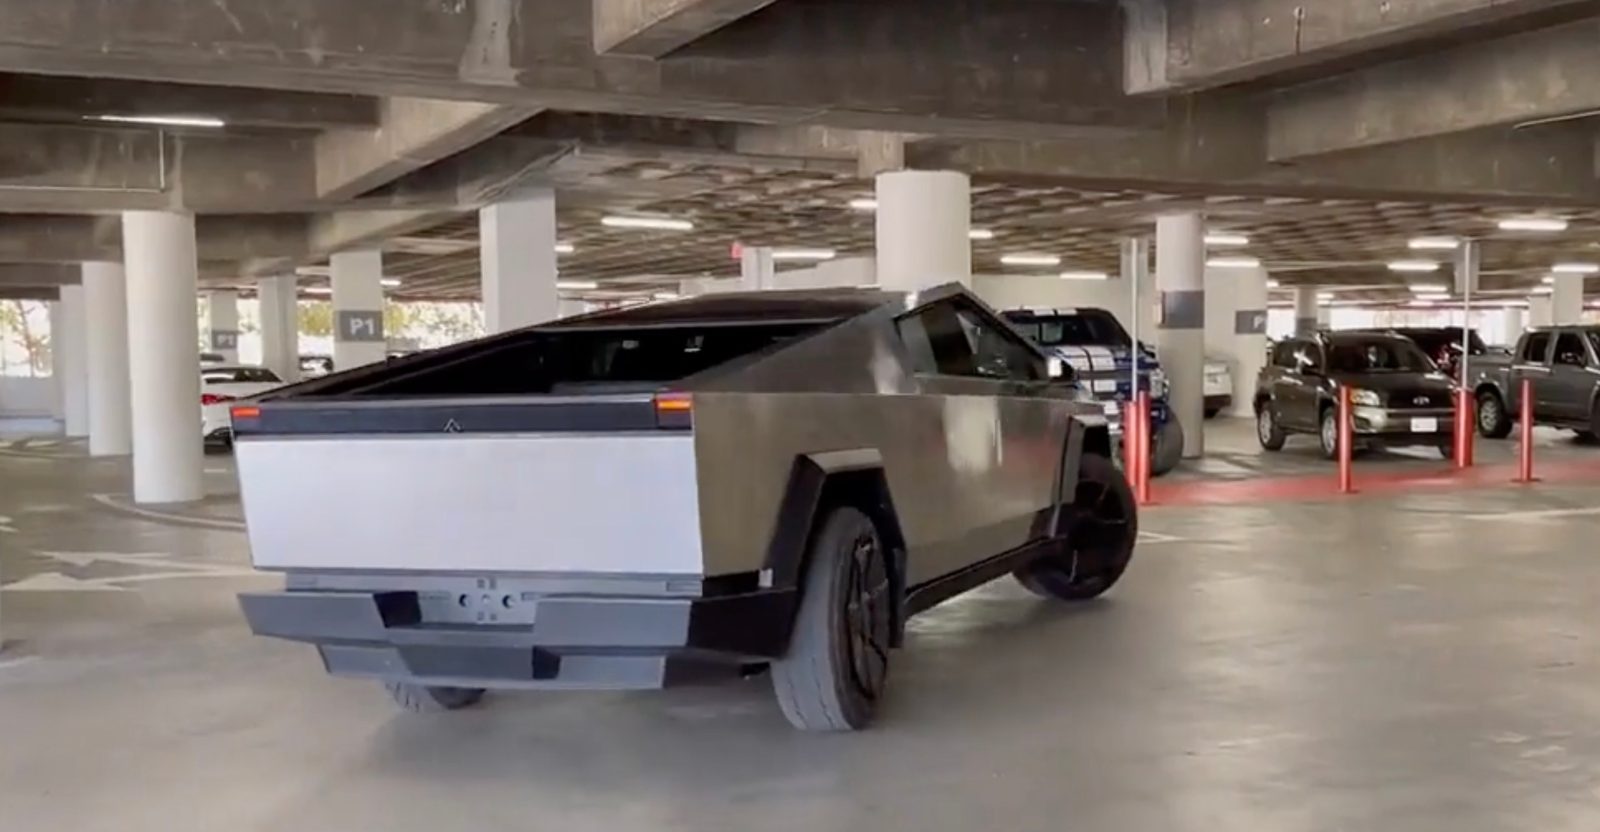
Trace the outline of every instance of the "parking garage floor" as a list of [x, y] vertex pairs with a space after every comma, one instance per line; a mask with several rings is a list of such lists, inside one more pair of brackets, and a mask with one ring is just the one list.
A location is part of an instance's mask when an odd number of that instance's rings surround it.
[[[1527, 486], [1421, 487], [1353, 497], [1158, 506], [1148, 510], [1134, 567], [1108, 598], [1072, 609], [1040, 601], [1004, 580], [916, 619], [908, 648], [896, 655], [884, 718], [869, 733], [807, 736], [789, 730], [761, 678], [714, 688], [654, 692], [491, 695], [479, 709], [423, 718], [396, 712], [375, 684], [327, 678], [310, 648], [250, 637], [234, 607], [233, 593], [274, 583], [250, 573], [226, 456], [208, 459], [213, 498], [200, 507], [139, 517], [118, 507], [124, 463], [85, 460], [71, 443], [0, 441], [0, 633], [0, 808], [6, 829], [436, 830], [442, 828], [771, 830], [1101, 830], [1594, 829], [1600, 761], [1600, 666], [1597, 662], [1600, 476]], [[1238, 452], [1265, 475], [1331, 472], [1309, 449], [1257, 459], [1241, 441]], [[1440, 466], [1420, 455], [1367, 462], [1392, 468]], [[1549, 435], [1550, 455], [1600, 457]], [[1182, 475], [1195, 483], [1228, 478], [1207, 464]], [[1216, 447], [1225, 445], [1249, 426], [1222, 424]]]

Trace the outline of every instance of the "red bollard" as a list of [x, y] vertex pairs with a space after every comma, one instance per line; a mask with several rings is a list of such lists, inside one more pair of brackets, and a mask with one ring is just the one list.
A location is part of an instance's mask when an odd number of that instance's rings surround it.
[[1537, 481], [1533, 474], [1533, 397], [1531, 379], [1523, 378], [1520, 383], [1519, 424], [1519, 436], [1520, 440], [1518, 476], [1512, 481], [1521, 484], [1529, 484]]
[[1147, 505], [1152, 502], [1151, 491], [1151, 479], [1152, 433], [1150, 425], [1152, 404], [1148, 392], [1141, 391], [1136, 394], [1138, 425], [1138, 482], [1135, 489], [1137, 502], [1141, 505]]
[[1139, 479], [1138, 451], [1139, 447], [1137, 433], [1139, 421], [1138, 416], [1138, 401], [1136, 395], [1125, 402], [1123, 408], [1123, 460], [1125, 475], [1130, 487], [1137, 494]]
[[1344, 385], [1340, 385], [1337, 407], [1338, 428], [1337, 433], [1337, 456], [1339, 487], [1339, 492], [1343, 494], [1355, 494], [1352, 465], [1353, 449], [1353, 417], [1350, 388]]
[[1452, 456], [1455, 468], [1469, 468], [1474, 464], [1475, 402], [1470, 390], [1463, 388], [1456, 391], [1454, 430]]

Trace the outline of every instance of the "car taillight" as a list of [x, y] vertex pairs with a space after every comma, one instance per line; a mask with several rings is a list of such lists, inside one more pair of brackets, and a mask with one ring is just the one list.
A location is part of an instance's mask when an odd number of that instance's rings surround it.
[[203, 405], [213, 405], [235, 400], [235, 397], [226, 395], [210, 393], [205, 393], [201, 395], [200, 402]]
[[692, 399], [688, 393], [659, 393], [654, 399], [657, 427], [662, 428], [692, 428], [693, 409]]

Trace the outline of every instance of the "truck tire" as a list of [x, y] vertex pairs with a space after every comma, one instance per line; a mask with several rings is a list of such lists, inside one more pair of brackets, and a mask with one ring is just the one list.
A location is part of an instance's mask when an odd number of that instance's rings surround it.
[[1484, 438], [1502, 439], [1510, 435], [1513, 425], [1504, 401], [1498, 392], [1492, 389], [1486, 389], [1477, 394], [1477, 423], [1478, 431]]
[[1265, 401], [1257, 408], [1257, 438], [1262, 448], [1269, 451], [1280, 451], [1285, 445], [1287, 436], [1279, 423], [1270, 401]]
[[436, 687], [404, 682], [385, 682], [384, 687], [394, 702], [406, 711], [416, 713], [434, 713], [461, 709], [475, 704], [481, 700], [486, 691], [476, 688]]
[[1173, 471], [1181, 462], [1184, 443], [1184, 433], [1181, 424], [1174, 418], [1170, 418], [1155, 437], [1151, 454], [1151, 475], [1160, 476]]
[[781, 709], [792, 726], [803, 731], [854, 731], [868, 726], [883, 692], [888, 668], [888, 652], [893, 628], [890, 584], [886, 555], [873, 521], [854, 507], [833, 508], [816, 528], [808, 549], [800, 603], [786, 655], [770, 664], [773, 688]]
[[1137, 538], [1137, 507], [1133, 493], [1124, 476], [1111, 460], [1097, 454], [1085, 454], [1080, 461], [1080, 473], [1066, 527], [1058, 536], [1056, 549], [1013, 573], [1018, 581], [1031, 592], [1041, 597], [1060, 600], [1079, 601], [1095, 598], [1107, 591], [1120, 579], [1130, 561]]

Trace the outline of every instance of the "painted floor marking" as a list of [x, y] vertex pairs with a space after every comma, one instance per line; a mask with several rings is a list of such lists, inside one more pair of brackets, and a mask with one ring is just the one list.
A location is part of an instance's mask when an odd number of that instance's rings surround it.
[[244, 522], [217, 518], [208, 518], [144, 508], [126, 503], [111, 494], [96, 493], [90, 495], [91, 499], [118, 512], [166, 523], [195, 526], [214, 530], [244, 532], [246, 527]]

